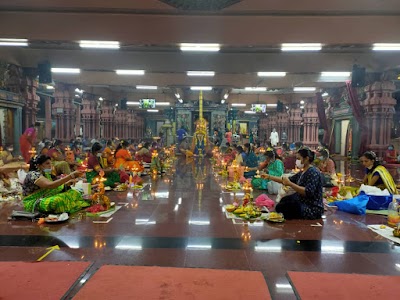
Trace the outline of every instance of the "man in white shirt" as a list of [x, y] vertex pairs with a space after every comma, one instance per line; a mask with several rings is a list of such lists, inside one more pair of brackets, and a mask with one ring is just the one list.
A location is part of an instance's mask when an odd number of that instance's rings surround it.
[[275, 147], [278, 145], [279, 141], [279, 137], [278, 133], [274, 127], [273, 130], [270, 135], [270, 138], [271, 144], [274, 148]]

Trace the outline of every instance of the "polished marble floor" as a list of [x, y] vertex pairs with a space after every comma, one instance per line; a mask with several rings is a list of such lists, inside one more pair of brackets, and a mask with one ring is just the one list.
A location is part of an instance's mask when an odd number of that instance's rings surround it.
[[[93, 219], [78, 213], [64, 224], [47, 224], [40, 226], [28, 221], [8, 221], [11, 210], [19, 207], [19, 203], [3, 203], [0, 212], [0, 260], [19, 261], [34, 261], [45, 252], [47, 247], [59, 245], [61, 250], [52, 252], [45, 260], [49, 261], [68, 260], [72, 261], [83, 260], [93, 262], [84, 277], [66, 297], [72, 297], [86, 280], [103, 264], [137, 265], [250, 270], [258, 270], [263, 272], [273, 299], [296, 299], [286, 276], [287, 271], [311, 271], [400, 275], [400, 246], [387, 241], [368, 229], [367, 224], [385, 224], [385, 217], [372, 215], [357, 216], [339, 212], [326, 214], [321, 221], [288, 221], [283, 224], [234, 222], [224, 216], [223, 205], [242, 195], [221, 192], [221, 184], [225, 183], [220, 177], [213, 175], [211, 167], [207, 160], [199, 163], [179, 158], [174, 168], [158, 178], [144, 177], [147, 187], [142, 192], [109, 192], [110, 198], [121, 207], [107, 224], [94, 224]], [[354, 166], [351, 172], [356, 177], [361, 175]]]

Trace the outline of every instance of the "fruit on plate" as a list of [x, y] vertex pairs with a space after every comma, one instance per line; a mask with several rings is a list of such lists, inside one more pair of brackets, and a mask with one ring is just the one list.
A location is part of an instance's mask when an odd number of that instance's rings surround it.
[[234, 212], [236, 210], [236, 206], [232, 205], [234, 204], [228, 204], [230, 205], [226, 205], [225, 210], [226, 208], [226, 211], [230, 212]]
[[240, 190], [241, 188], [241, 186], [239, 182], [230, 182], [228, 183], [226, 188], [229, 190]]
[[396, 237], [400, 238], [400, 227], [399, 226], [393, 230], [393, 235]]
[[272, 220], [278, 220], [283, 219], [283, 215], [279, 213], [275, 212], [271, 212], [270, 214], [269, 212], [269, 219]]
[[243, 207], [240, 207], [235, 210], [234, 211], [235, 214], [240, 214], [244, 213]]

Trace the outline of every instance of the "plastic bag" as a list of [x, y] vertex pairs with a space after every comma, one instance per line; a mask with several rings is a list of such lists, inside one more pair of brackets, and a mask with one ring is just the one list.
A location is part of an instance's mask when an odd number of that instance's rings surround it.
[[22, 184], [24, 184], [25, 179], [27, 174], [28, 173], [24, 171], [26, 170], [20, 169], [17, 172], [18, 177], [18, 181]]
[[338, 201], [337, 201], [330, 203], [330, 206], [337, 206], [338, 210], [350, 213], [359, 215], [363, 215], [367, 213], [366, 212], [367, 204], [369, 200], [369, 196], [366, 195], [362, 193], [358, 196], [348, 200]]

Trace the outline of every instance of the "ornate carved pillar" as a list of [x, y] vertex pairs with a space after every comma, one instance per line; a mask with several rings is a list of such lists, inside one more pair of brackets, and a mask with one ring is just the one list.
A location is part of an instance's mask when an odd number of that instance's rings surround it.
[[52, 122], [51, 113], [52, 115], [51, 106], [51, 97], [47, 96], [45, 98], [45, 137], [50, 139], [52, 138], [51, 133], [52, 126]]
[[396, 88], [393, 82], [385, 81], [383, 82], [376, 82], [366, 87], [365, 90], [367, 96], [362, 104], [368, 119], [372, 119], [372, 122], [368, 122], [368, 133], [367, 148], [377, 153], [378, 157], [382, 157], [390, 142], [390, 134], [393, 121], [394, 107], [396, 105], [396, 101], [392, 96], [392, 95]]
[[58, 84], [54, 93], [55, 101], [56, 102], [52, 104], [52, 113], [54, 117], [55, 115], [56, 121], [56, 127], [55, 138], [58, 139], [64, 140], [63, 122], [64, 106], [64, 94], [60, 86]]
[[302, 115], [301, 117], [302, 111], [300, 108], [296, 107], [290, 109], [289, 116], [290, 127], [289, 136], [288, 138], [289, 142], [295, 142], [300, 141], [300, 134], [301, 124], [303, 120]]
[[319, 122], [317, 109], [317, 105], [314, 98], [308, 98], [307, 102], [305, 105], [305, 111], [303, 115], [304, 121], [304, 126], [305, 134], [303, 144], [311, 148], [316, 148], [318, 145], [318, 132]]

